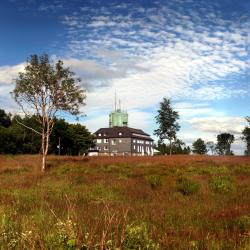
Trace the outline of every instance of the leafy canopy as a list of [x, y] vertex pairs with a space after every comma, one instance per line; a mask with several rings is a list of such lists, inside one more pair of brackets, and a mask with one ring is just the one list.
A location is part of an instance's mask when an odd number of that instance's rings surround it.
[[164, 100], [160, 103], [160, 107], [158, 111], [157, 110], [158, 114], [156, 117], [156, 121], [159, 126], [159, 128], [154, 131], [154, 134], [157, 135], [160, 139], [162, 142], [165, 138], [166, 139], [171, 141], [176, 139], [176, 134], [178, 130], [179, 132], [180, 127], [177, 121], [179, 119], [179, 115], [177, 111], [174, 111], [172, 107], [171, 108], [171, 103], [170, 99], [164, 98], [162, 99]]
[[221, 155], [230, 155], [234, 153], [231, 150], [231, 145], [234, 141], [235, 140], [234, 135], [233, 135], [229, 133], [224, 133], [217, 135], [217, 142], [216, 149], [218, 154]]
[[13, 92], [14, 100], [21, 106], [25, 112], [29, 111], [34, 113], [41, 118], [46, 114], [50, 118], [54, 117], [57, 111], [60, 110], [68, 112], [74, 115], [79, 114], [79, 105], [84, 103], [85, 97], [85, 93], [77, 83], [79, 83], [80, 79], [75, 78], [74, 73], [67, 68], [63, 68], [63, 62], [59, 60], [53, 65], [50, 63], [48, 55], [45, 54], [41, 56], [32, 55], [25, 68], [24, 72], [20, 72], [18, 78], [16, 81], [16, 86]]
[[203, 140], [200, 138], [198, 139], [194, 142], [192, 146], [193, 148], [193, 153], [200, 154], [206, 154], [207, 152], [206, 144], [205, 144], [204, 140]]

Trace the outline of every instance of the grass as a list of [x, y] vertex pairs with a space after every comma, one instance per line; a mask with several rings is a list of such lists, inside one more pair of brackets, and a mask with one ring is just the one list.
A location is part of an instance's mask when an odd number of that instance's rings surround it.
[[49, 170], [43, 175], [40, 171], [40, 157], [32, 155], [8, 156], [0, 155], [0, 249], [177, 249], [250, 249], [250, 157], [175, 156], [139, 157], [96, 157], [90, 158], [49, 156], [48, 161]]

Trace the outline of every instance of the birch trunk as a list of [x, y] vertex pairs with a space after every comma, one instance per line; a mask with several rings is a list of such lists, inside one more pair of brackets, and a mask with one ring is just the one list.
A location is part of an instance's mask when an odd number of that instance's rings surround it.
[[45, 169], [46, 162], [45, 147], [45, 132], [43, 128], [42, 133], [42, 170], [44, 173]]
[[170, 140], [170, 156], [172, 156], [172, 140]]

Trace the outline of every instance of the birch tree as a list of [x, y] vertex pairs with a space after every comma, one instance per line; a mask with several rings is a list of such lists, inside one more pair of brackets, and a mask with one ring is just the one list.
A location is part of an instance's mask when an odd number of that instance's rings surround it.
[[27, 127], [41, 136], [42, 171], [45, 171], [46, 167], [46, 157], [48, 153], [50, 136], [55, 122], [55, 118], [58, 111], [68, 112], [73, 115], [78, 115], [80, 106], [85, 104], [86, 95], [84, 90], [79, 85], [80, 81], [70, 69], [63, 66], [63, 62], [59, 60], [54, 64], [50, 62], [48, 55], [46, 54], [40, 56], [36, 55], [33, 55], [28, 59], [27, 64], [23, 72], [19, 72], [18, 77], [15, 81], [16, 86], [12, 94], [15, 100], [20, 106], [26, 115], [36, 115], [40, 128], [38, 131], [31, 127]]
[[158, 114], [156, 117], [156, 121], [159, 126], [154, 132], [154, 134], [158, 136], [160, 141], [161, 142], [162, 142], [166, 139], [167, 140], [169, 140], [170, 148], [170, 155], [172, 155], [173, 142], [177, 139], [176, 134], [179, 131], [180, 127], [178, 122], [176, 121], [179, 119], [179, 115], [177, 111], [174, 111], [172, 107], [171, 108], [171, 103], [169, 99], [165, 98], [164, 97], [162, 102], [160, 102], [160, 107], [158, 111], [157, 110]]

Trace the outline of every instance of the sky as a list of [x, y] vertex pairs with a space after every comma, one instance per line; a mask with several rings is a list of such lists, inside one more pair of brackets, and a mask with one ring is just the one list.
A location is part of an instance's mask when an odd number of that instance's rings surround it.
[[[85, 115], [80, 118], [80, 122], [93, 132], [99, 128], [108, 126], [108, 115], [114, 108], [114, 96], [116, 91], [122, 107], [129, 115], [129, 126], [142, 129], [156, 139], [152, 132], [157, 128], [155, 117], [163, 97], [170, 98], [174, 109], [179, 112], [181, 128], [177, 136], [189, 145], [198, 138], [216, 142], [216, 135], [225, 132], [233, 133], [236, 139], [233, 149], [236, 154], [242, 154], [245, 146], [241, 139], [241, 132], [246, 124], [245, 117], [250, 115], [250, 0], [95, 0], [52, 0], [48, 1], [30, 0], [1, 0], [0, 8], [0, 108], [16, 114], [21, 111], [9, 94], [15, 86], [14, 81], [18, 72], [22, 71], [30, 55], [48, 53], [53, 61], [60, 59], [82, 79], [81, 86], [87, 90], [86, 105], [80, 109]], [[65, 115], [66, 120], [73, 122], [72, 117]]]

